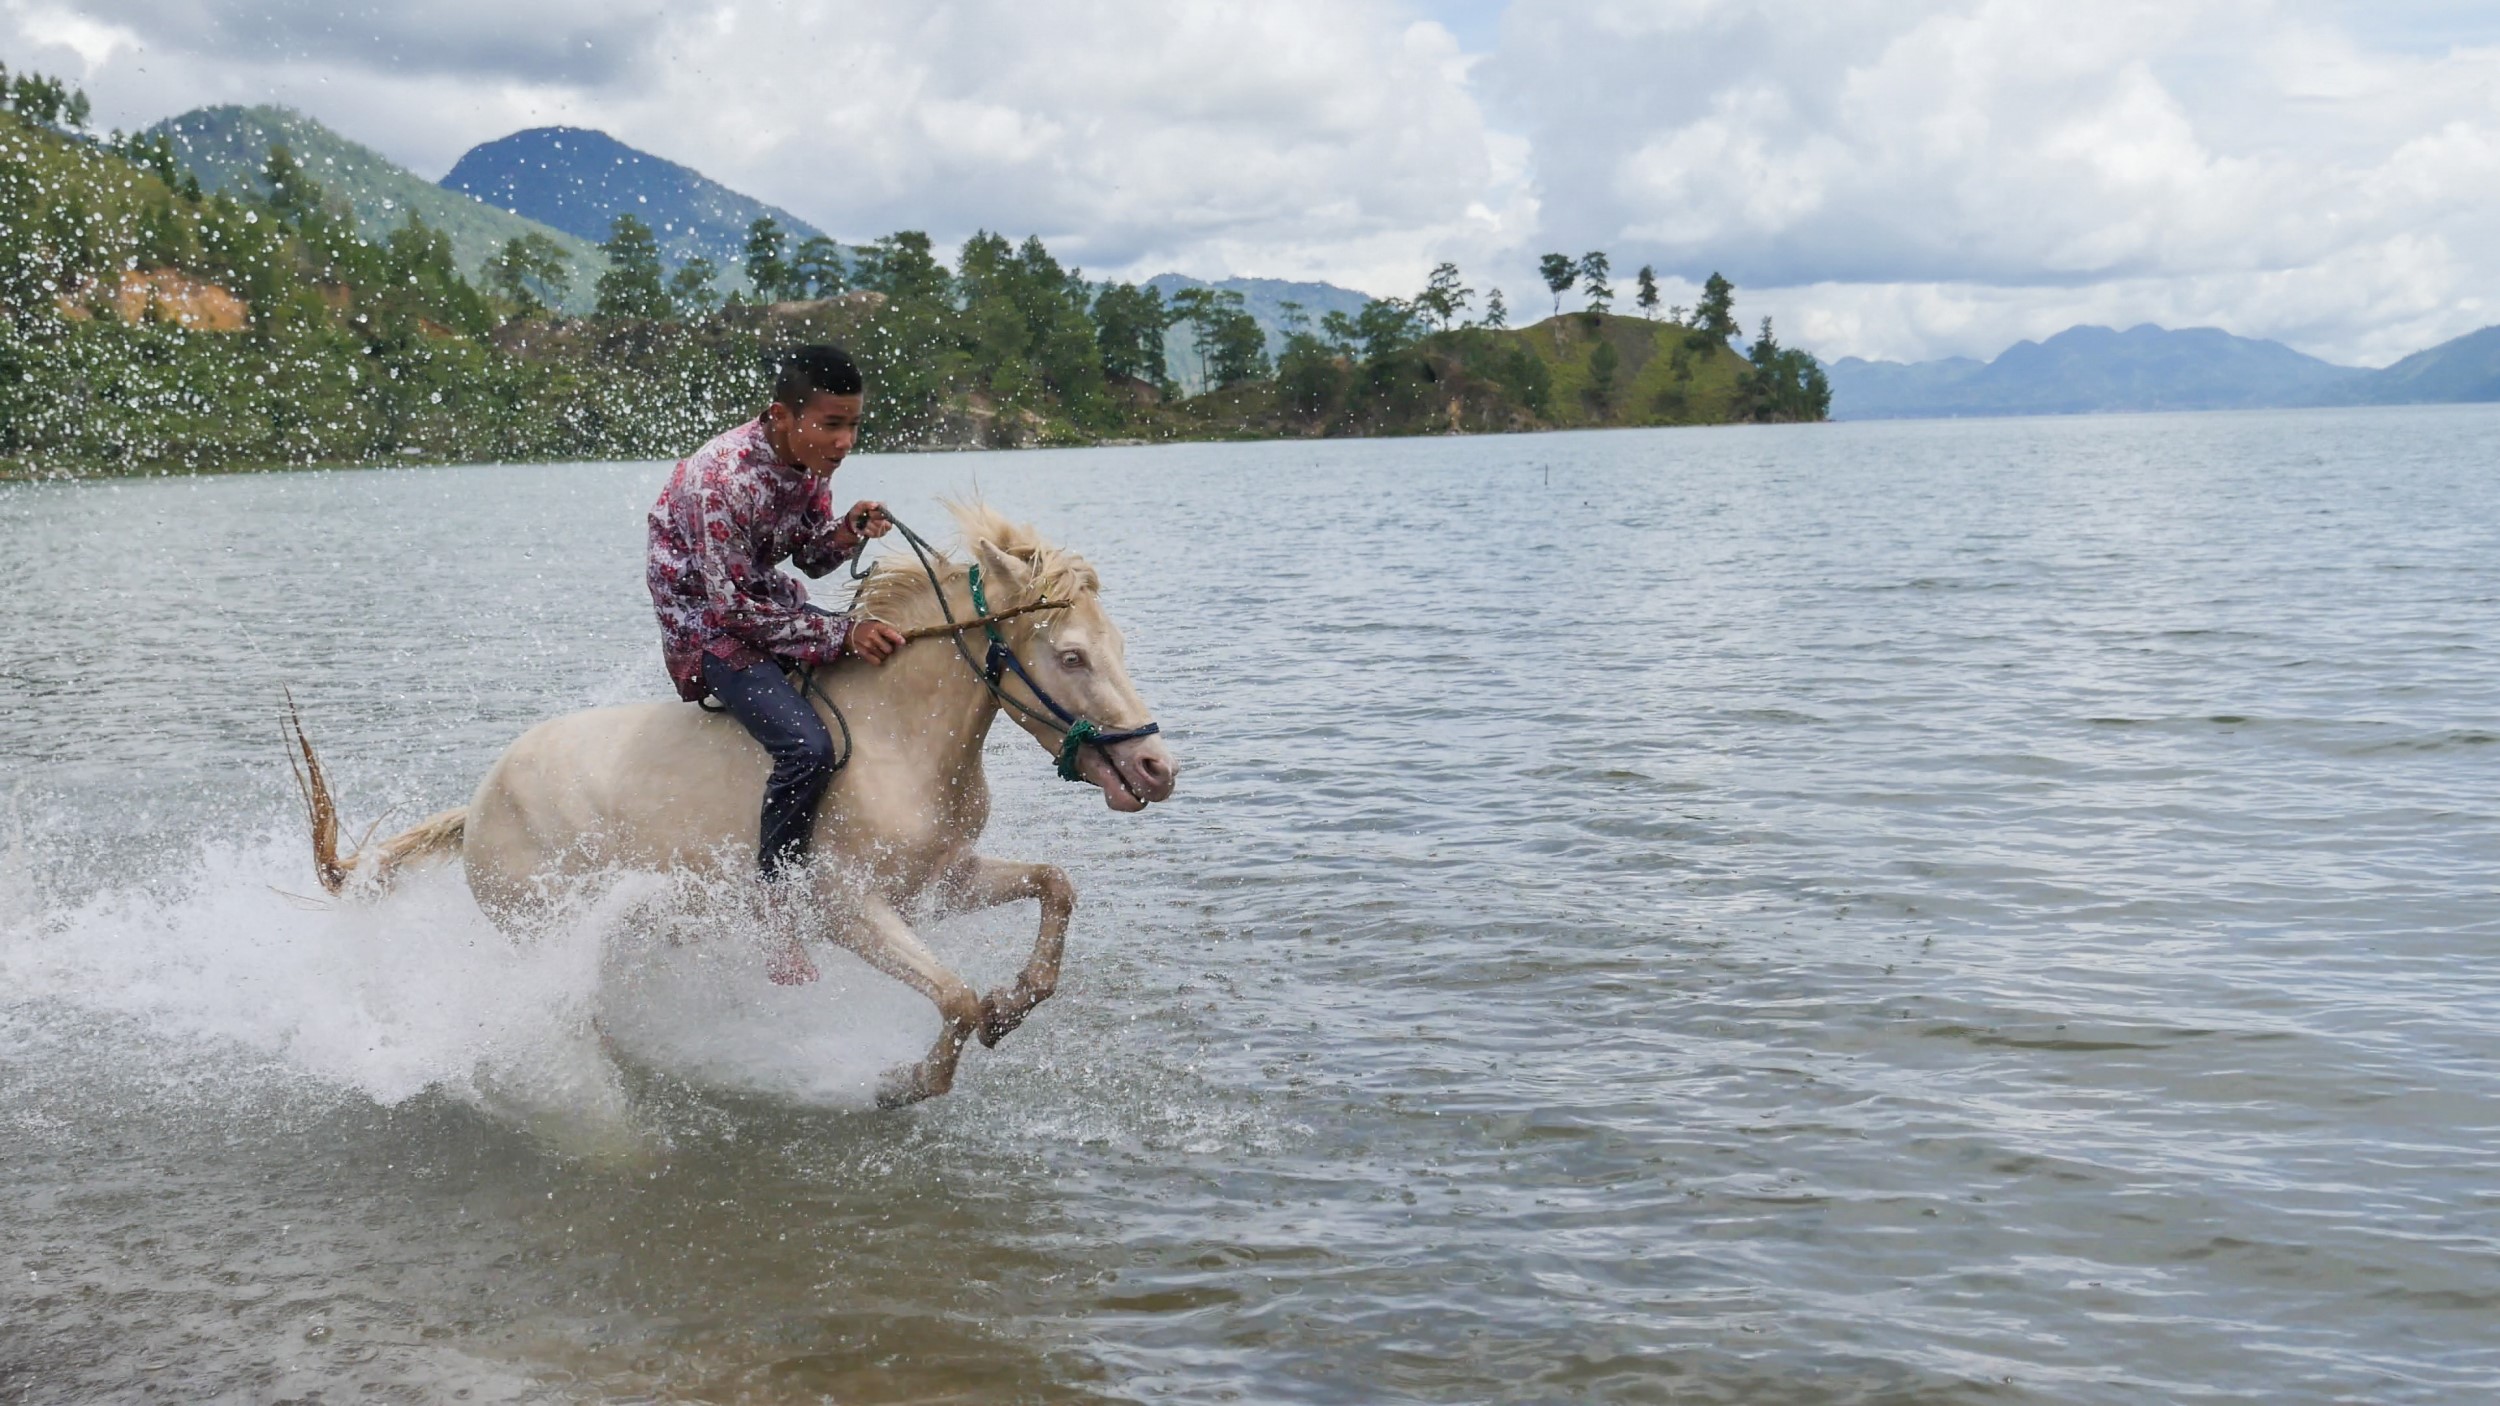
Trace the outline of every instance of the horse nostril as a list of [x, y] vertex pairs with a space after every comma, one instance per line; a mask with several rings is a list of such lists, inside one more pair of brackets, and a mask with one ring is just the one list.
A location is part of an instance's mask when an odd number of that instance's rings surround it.
[[1171, 767], [1166, 760], [1158, 756], [1149, 754], [1138, 759], [1138, 769], [1149, 782], [1160, 783], [1168, 781], [1171, 776]]

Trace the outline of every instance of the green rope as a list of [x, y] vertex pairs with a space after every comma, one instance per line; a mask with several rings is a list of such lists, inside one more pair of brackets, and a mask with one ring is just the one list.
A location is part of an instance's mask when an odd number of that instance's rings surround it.
[[1099, 729], [1091, 720], [1080, 719], [1066, 730], [1057, 758], [1057, 770], [1060, 777], [1068, 781], [1081, 781], [1085, 779], [1080, 772], [1078, 761], [1083, 746], [1097, 735]]

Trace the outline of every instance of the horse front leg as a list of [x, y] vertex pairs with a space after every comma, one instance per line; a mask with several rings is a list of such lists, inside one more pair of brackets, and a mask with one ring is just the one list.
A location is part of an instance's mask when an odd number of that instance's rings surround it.
[[834, 932], [834, 941], [864, 958], [871, 966], [920, 992], [937, 1006], [943, 1028], [929, 1053], [919, 1063], [896, 1067], [881, 1078], [876, 1097], [880, 1108], [895, 1108], [949, 1092], [965, 1042], [984, 1023], [985, 1005], [966, 982], [928, 951], [898, 912], [882, 898], [861, 895], [846, 922]]
[[1005, 1035], [1018, 1027], [1030, 1012], [1053, 993], [1060, 973], [1066, 932], [1073, 912], [1074, 890], [1065, 872], [1053, 865], [1011, 862], [971, 855], [948, 871], [942, 881], [942, 912], [969, 912], [1027, 899], [1038, 899], [1041, 912], [1036, 941], [1030, 957], [1013, 982], [982, 997], [979, 1036], [985, 1046], [994, 1048]]

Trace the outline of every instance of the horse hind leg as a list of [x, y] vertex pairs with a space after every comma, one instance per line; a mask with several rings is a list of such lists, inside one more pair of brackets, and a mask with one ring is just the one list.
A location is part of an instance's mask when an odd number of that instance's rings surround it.
[[1074, 907], [1074, 889], [1065, 872], [1054, 865], [1005, 861], [974, 855], [951, 870], [944, 879], [944, 913], [970, 912], [1028, 899], [1039, 901], [1040, 917], [1034, 948], [1013, 981], [983, 996], [979, 1037], [984, 1046], [993, 1048], [1054, 992], [1061, 970], [1065, 937]]

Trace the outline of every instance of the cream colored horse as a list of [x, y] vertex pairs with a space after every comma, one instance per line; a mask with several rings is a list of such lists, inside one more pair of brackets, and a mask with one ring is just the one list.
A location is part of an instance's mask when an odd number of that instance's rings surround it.
[[[911, 642], [880, 667], [850, 658], [817, 671], [817, 683], [848, 719], [855, 750], [829, 786], [818, 814], [799, 917], [809, 934], [849, 949], [935, 1003], [943, 1030], [923, 1060], [888, 1073], [878, 1097], [888, 1107], [947, 1092], [968, 1038], [993, 1045], [1054, 991], [1075, 894], [1056, 866], [994, 859], [974, 852], [990, 811], [982, 746], [1001, 705], [942, 633]], [[492, 766], [467, 807], [439, 815], [382, 844], [371, 859], [338, 859], [336, 813], [308, 745], [306, 787], [323, 881], [333, 891], [379, 892], [406, 863], [457, 851], [480, 906], [513, 928], [577, 878], [607, 870], [649, 870], [741, 880], [752, 874], [768, 758], [733, 719], [678, 702], [587, 709], [540, 724], [515, 741]], [[1039, 685], [1070, 711], [1112, 732], [1146, 723], [1150, 714], [1126, 674], [1122, 635], [1100, 606], [1098, 577], [1084, 560], [976, 503], [953, 508], [996, 613], [1045, 599], [1069, 604], [1005, 621], [998, 628]], [[982, 996], [926, 949], [902, 913], [926, 894], [940, 917], [1030, 898], [1040, 902], [1039, 933], [1016, 980]], [[1115, 811], [1134, 812], [1171, 795], [1178, 768], [1158, 735], [1081, 749], [1080, 772]], [[941, 612], [918, 563], [886, 559], [862, 583], [860, 611], [904, 629], [941, 624]], [[966, 564], [942, 560], [939, 569], [956, 619], [972, 615]], [[1011, 711], [1010, 715], [1055, 756], [1061, 734]], [[1010, 673], [1001, 686], [1028, 704], [1027, 689]], [[975, 659], [987, 643], [977, 628], [964, 635]]]

